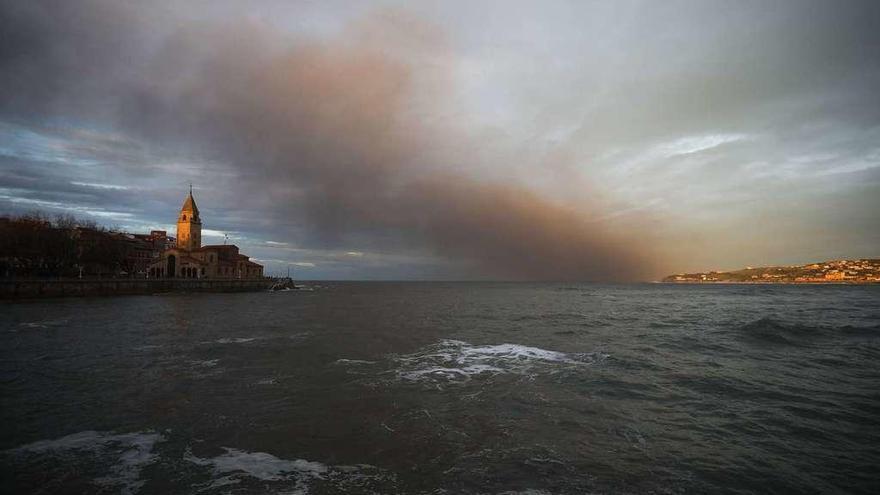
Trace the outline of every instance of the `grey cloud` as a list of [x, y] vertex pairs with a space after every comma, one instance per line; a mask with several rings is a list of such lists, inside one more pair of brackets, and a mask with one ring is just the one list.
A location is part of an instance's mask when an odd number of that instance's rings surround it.
[[[18, 74], [2, 88], [10, 95], [2, 106], [9, 115], [72, 114], [79, 118], [110, 122], [160, 144], [204, 148], [207, 157], [232, 163], [241, 170], [241, 206], [267, 210], [276, 227], [280, 216], [299, 216], [318, 245], [333, 247], [359, 238], [373, 244], [418, 249], [473, 266], [477, 275], [505, 278], [550, 279], [633, 279], [645, 276], [651, 259], [616, 234], [518, 186], [483, 184], [460, 174], [439, 177], [422, 158], [421, 148], [450, 138], [427, 127], [411, 113], [443, 95], [445, 70], [440, 63], [426, 68], [440, 80], [427, 79], [418, 60], [427, 57], [436, 62], [444, 56], [442, 38], [433, 26], [390, 10], [355, 25], [344, 36], [329, 40], [298, 40], [292, 45], [279, 44], [270, 30], [252, 26], [200, 27], [172, 32], [151, 49], [131, 46], [140, 26], [133, 11], [92, 2], [80, 9], [74, 23], [52, 21], [57, 14], [35, 8], [12, 12], [17, 27], [10, 37], [19, 50], [7, 57], [3, 70]], [[272, 184], [288, 184], [272, 196]], [[409, 43], [406, 51], [393, 43]]]
[[[812, 177], [870, 160], [880, 109], [874, 90], [880, 83], [878, 8], [874, 2], [630, 2], [610, 4], [558, 3], [539, 10], [528, 3], [415, 5], [379, 11], [322, 36], [286, 31], [268, 16], [232, 20], [240, 8], [230, 2], [217, 6], [87, 0], [78, 2], [5, 2], [0, 9], [3, 43], [0, 52], [0, 118], [25, 126], [61, 119], [75, 129], [90, 125], [113, 130], [117, 137], [69, 136], [73, 155], [116, 165], [117, 174], [155, 185], [159, 200], [145, 206], [145, 214], [157, 214], [161, 202], [175, 203], [176, 183], [159, 190], [157, 178], [200, 181], [208, 204], [236, 206], [223, 211], [226, 229], [286, 235], [301, 247], [413, 253], [445, 273], [467, 273], [496, 278], [637, 279], [659, 275], [671, 265], [663, 253], [676, 250], [675, 261], [730, 262], [738, 257], [718, 245], [756, 239], [733, 231], [726, 241], [716, 233], [762, 218], [771, 198], [783, 194], [838, 202], [859, 184], [850, 176], [843, 192], [819, 192]], [[664, 146], [712, 134], [741, 135], [749, 138], [686, 153], [658, 154], [627, 170], [627, 163]], [[869, 193], [852, 192], [853, 200], [816, 220], [867, 233], [877, 216], [847, 223], [836, 221], [856, 208], [879, 206]], [[773, 223], [807, 225], [808, 209], [791, 209]], [[864, 187], [877, 187], [875, 171], [854, 171]], [[679, 247], [682, 237], [716, 237], [717, 241]], [[836, 157], [802, 164], [797, 157], [808, 155]], [[472, 93], [459, 100], [463, 73]], [[175, 166], [175, 157], [198, 164], [191, 169]], [[326, 6], [331, 17], [348, 6]], [[427, 266], [415, 262], [406, 265], [425, 274]], [[111, 191], [93, 191], [116, 203]], [[865, 246], [865, 233], [849, 245]], [[267, 10], [281, 8], [272, 2], [259, 4]]]

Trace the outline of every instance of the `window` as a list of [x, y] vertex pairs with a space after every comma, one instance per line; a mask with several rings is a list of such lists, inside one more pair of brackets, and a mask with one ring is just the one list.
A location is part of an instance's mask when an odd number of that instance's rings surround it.
[[185, 221], [187, 220], [187, 218], [185, 214], [182, 216], [182, 220]]

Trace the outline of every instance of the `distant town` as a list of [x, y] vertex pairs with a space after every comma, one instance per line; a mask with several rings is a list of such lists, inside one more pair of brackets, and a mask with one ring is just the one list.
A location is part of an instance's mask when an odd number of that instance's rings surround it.
[[693, 273], [680, 273], [667, 276], [661, 281], [675, 283], [835, 283], [880, 283], [880, 259], [861, 259], [845, 260], [833, 260], [802, 265], [789, 266], [750, 267], [740, 270], [726, 272], [722, 271], [716, 271]]

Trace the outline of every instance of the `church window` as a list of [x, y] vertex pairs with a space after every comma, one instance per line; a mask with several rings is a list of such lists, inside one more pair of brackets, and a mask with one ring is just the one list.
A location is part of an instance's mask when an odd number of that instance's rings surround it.
[[182, 216], [182, 220], [185, 221], [186, 221], [187, 218], [185, 214]]

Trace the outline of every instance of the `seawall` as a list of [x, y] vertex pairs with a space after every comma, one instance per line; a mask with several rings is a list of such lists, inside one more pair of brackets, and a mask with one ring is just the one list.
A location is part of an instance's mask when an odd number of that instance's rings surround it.
[[268, 279], [68, 279], [46, 280], [0, 280], [0, 299], [90, 296], [130, 295], [176, 292], [239, 292], [267, 290], [274, 281]]

